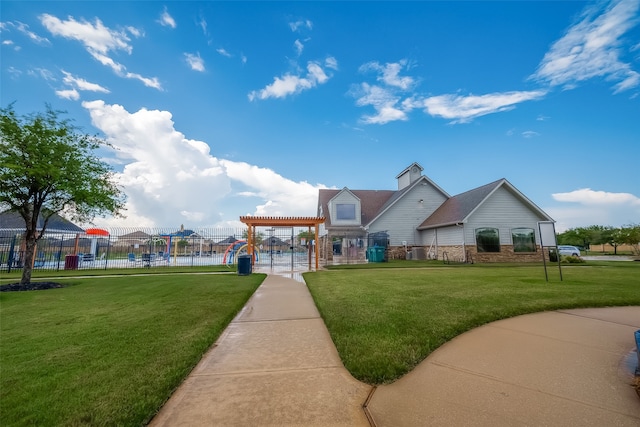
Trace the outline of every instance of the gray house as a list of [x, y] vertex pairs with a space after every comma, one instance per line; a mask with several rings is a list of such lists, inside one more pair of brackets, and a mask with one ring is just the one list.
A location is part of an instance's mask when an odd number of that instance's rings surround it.
[[443, 259], [468, 262], [525, 261], [541, 261], [538, 221], [553, 221], [548, 215], [505, 179], [501, 179], [455, 196], [450, 195], [422, 173], [424, 169], [417, 163], [413, 163], [396, 176], [398, 186], [397, 190], [377, 190], [325, 189], [319, 190], [318, 215], [327, 218], [321, 229], [320, 256], [329, 262], [364, 261], [370, 253], [367, 249], [373, 246], [386, 246], [386, 258]]

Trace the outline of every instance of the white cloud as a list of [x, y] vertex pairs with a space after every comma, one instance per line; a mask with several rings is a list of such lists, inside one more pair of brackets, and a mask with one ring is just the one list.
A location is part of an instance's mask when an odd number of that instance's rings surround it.
[[220, 48], [216, 49], [216, 52], [223, 56], [228, 57], [232, 57], [232, 55], [223, 48]]
[[640, 3], [636, 0], [614, 0], [607, 4], [600, 2], [584, 10], [579, 22], [570, 28], [563, 37], [556, 41], [545, 55], [536, 72], [531, 78], [541, 82], [545, 82], [552, 86], [562, 86], [566, 89], [571, 89], [581, 82], [593, 78], [600, 77], [615, 82], [615, 93], [620, 92], [640, 85], [640, 75], [632, 69], [630, 64], [621, 61], [621, 40], [624, 34], [637, 23], [637, 13]]
[[19, 21], [13, 22], [6, 22], [0, 23], [0, 29], [3, 31], [8, 31], [12, 28], [27, 36], [30, 40], [38, 44], [49, 44], [50, 42], [47, 38], [39, 36], [39, 35], [29, 29], [29, 26]]
[[563, 204], [545, 208], [546, 212], [557, 221], [556, 230], [562, 232], [570, 228], [581, 227], [592, 225], [599, 225], [619, 227], [640, 222], [640, 197], [629, 193], [617, 193], [601, 191], [596, 191], [586, 188], [566, 193], [558, 193], [552, 194], [553, 199]]
[[28, 74], [34, 76], [38, 76], [47, 81], [56, 81], [56, 79], [53, 74], [52, 72], [47, 69], [40, 68], [36, 68], [31, 70], [30, 71], [29, 69]]
[[566, 193], [555, 193], [551, 195], [556, 201], [578, 203], [588, 205], [600, 204], [615, 205], [619, 205], [626, 204], [636, 206], [640, 206], [640, 198], [630, 193], [616, 193], [601, 191], [595, 191], [589, 188], [585, 188]]
[[80, 22], [71, 17], [63, 21], [54, 16], [47, 14], [43, 14], [38, 17], [42, 24], [54, 35], [69, 39], [78, 41], [83, 44], [85, 48], [91, 56], [102, 64], [109, 67], [119, 76], [126, 78], [139, 80], [146, 86], [161, 90], [161, 85], [157, 78], [144, 77], [137, 73], [125, 72], [126, 67], [115, 61], [109, 56], [109, 52], [124, 51], [130, 55], [132, 51], [129, 35], [140, 36], [142, 32], [132, 27], [127, 27], [122, 30], [112, 30], [106, 27], [97, 17], [94, 24], [84, 20]]
[[529, 130], [530, 131], [526, 131], [522, 132], [522, 136], [526, 138], [530, 138], [541, 135], [537, 132]]
[[165, 6], [164, 10], [159, 19], [158, 22], [163, 26], [172, 27], [170, 28], [174, 29], [177, 27], [176, 23], [174, 19], [168, 12], [167, 8]]
[[364, 64], [360, 67], [360, 71], [364, 72], [372, 70], [377, 72], [381, 75], [377, 76], [377, 80], [389, 86], [396, 87], [402, 90], [409, 90], [414, 86], [415, 82], [413, 78], [408, 76], [401, 77], [399, 75], [403, 68], [407, 68], [408, 62], [405, 58], [396, 63], [386, 63], [384, 66], [375, 61]]
[[338, 70], [338, 62], [336, 58], [334, 57], [327, 57], [325, 60], [325, 65], [326, 67], [334, 70]]
[[207, 27], [208, 27], [207, 21], [206, 21], [204, 17], [201, 16], [199, 22], [198, 20], [198, 25], [200, 26], [202, 30], [204, 35], [208, 35]]
[[70, 89], [60, 90], [55, 91], [56, 95], [61, 98], [65, 99], [74, 100], [78, 100], [80, 97], [79, 92], [74, 88]]
[[326, 188], [325, 186], [319, 185], [314, 186], [304, 181], [300, 182], [294, 182], [269, 169], [247, 164], [243, 162], [233, 162], [222, 159], [221, 163], [224, 167], [229, 178], [253, 189], [250, 195], [260, 197], [264, 202], [256, 206], [254, 215], [275, 216], [315, 216], [319, 188]]
[[[283, 98], [290, 95], [294, 95], [317, 86], [317, 85], [326, 83], [330, 77], [326, 73], [318, 62], [309, 61], [307, 65], [307, 73], [305, 76], [289, 74], [286, 74], [280, 77], [275, 77], [273, 83], [260, 90], [250, 92], [248, 96], [250, 101], [257, 100], [264, 100], [270, 98]], [[332, 66], [335, 63], [329, 60], [329, 62]]]
[[373, 106], [376, 111], [376, 115], [366, 115], [361, 118], [361, 122], [368, 124], [384, 124], [392, 121], [403, 120], [407, 120], [407, 110], [404, 110], [400, 101], [402, 99], [392, 91], [386, 88], [375, 85], [370, 85], [366, 83], [362, 83], [359, 87], [351, 92], [357, 96], [356, 105], [361, 106]]
[[201, 58], [199, 54], [200, 53], [196, 54], [184, 53], [187, 62], [191, 69], [195, 71], [204, 72], [205, 70], [204, 62], [202, 58]]
[[308, 20], [299, 20], [297, 21], [288, 23], [290, 27], [293, 32], [299, 32], [304, 29], [310, 30], [314, 27], [312, 21]]
[[351, 89], [351, 95], [356, 97], [356, 106], [372, 106], [377, 112], [373, 115], [363, 115], [359, 121], [366, 124], [385, 124], [392, 121], [403, 121], [408, 120], [407, 113], [419, 106], [424, 106], [421, 102], [416, 100], [415, 96], [407, 93], [415, 86], [415, 80], [408, 76], [399, 76], [402, 70], [408, 68], [408, 62], [405, 58], [395, 63], [387, 63], [382, 65], [376, 61], [363, 64], [358, 71], [365, 73], [372, 71], [379, 75], [375, 78], [380, 84], [373, 85], [365, 82]]
[[110, 91], [103, 87], [98, 84], [89, 82], [81, 78], [72, 75], [72, 74], [62, 70], [62, 72], [64, 75], [63, 82], [68, 85], [83, 91], [99, 92], [104, 93], [109, 93]]
[[131, 54], [132, 48], [129, 43], [130, 40], [126, 31], [119, 31], [111, 30], [103, 25], [103, 24], [97, 17], [94, 25], [86, 21], [78, 22], [72, 16], [67, 20], [63, 21], [54, 16], [47, 14], [41, 14], [40, 19], [41, 23], [54, 35], [60, 36], [66, 38], [79, 41], [84, 44], [87, 49], [91, 54], [98, 53], [105, 55], [110, 51], [123, 50]]
[[153, 88], [160, 90], [162, 90], [162, 86], [160, 82], [157, 77], [150, 78], [139, 75], [141, 74], [127, 72], [124, 76], [125, 77], [131, 79], [135, 79], [141, 81], [145, 86]]
[[296, 39], [294, 43], [294, 50], [295, 50], [297, 55], [299, 56], [301, 55], [304, 48], [304, 46], [302, 42], [299, 41], [301, 40]]
[[451, 94], [435, 96], [427, 98], [423, 101], [427, 113], [433, 116], [440, 117], [447, 119], [452, 119], [454, 123], [463, 123], [471, 121], [475, 118], [489, 114], [510, 110], [514, 108], [519, 103], [540, 99], [547, 93], [542, 90], [536, 91], [516, 91], [500, 93], [495, 93], [477, 96], [475, 95], [464, 96]]
[[[167, 226], [189, 222], [189, 226], [219, 225], [220, 220], [226, 215], [314, 215], [317, 201], [318, 189], [326, 187], [288, 180], [272, 170], [243, 163], [220, 159], [214, 156], [205, 142], [187, 139], [185, 135], [175, 129], [171, 113], [164, 111], [142, 109], [131, 114], [121, 106], [105, 104], [103, 100], [82, 103], [89, 112], [93, 123], [117, 149], [114, 154], [126, 165], [116, 176], [128, 195], [126, 219], [109, 219], [104, 223], [112, 226], [123, 225]], [[229, 206], [231, 200], [237, 201], [240, 192], [252, 196], [244, 198], [244, 208], [237, 212], [224, 212]]]

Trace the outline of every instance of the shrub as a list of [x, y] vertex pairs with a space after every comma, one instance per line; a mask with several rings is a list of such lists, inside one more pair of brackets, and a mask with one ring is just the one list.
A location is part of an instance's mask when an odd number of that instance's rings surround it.
[[563, 263], [573, 264], [574, 263], [585, 263], [585, 261], [583, 258], [576, 256], [562, 256], [561, 261]]

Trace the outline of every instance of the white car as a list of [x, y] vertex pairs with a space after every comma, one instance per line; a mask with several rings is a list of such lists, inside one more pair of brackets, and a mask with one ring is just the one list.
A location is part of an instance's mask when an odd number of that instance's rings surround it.
[[574, 256], [578, 257], [581, 255], [580, 251], [577, 247], [573, 246], [563, 245], [559, 245], [558, 248], [559, 254], [565, 256]]

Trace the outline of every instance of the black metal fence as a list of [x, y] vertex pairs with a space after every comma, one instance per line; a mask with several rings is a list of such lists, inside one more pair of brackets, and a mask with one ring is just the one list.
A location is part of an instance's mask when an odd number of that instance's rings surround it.
[[[84, 233], [73, 233], [62, 231], [50, 230], [38, 241], [34, 258], [33, 270], [96, 269], [177, 266], [231, 265], [236, 263], [238, 254], [247, 253], [246, 228], [205, 228], [196, 230], [168, 228], [106, 228], [102, 229], [89, 229]], [[309, 251], [308, 242], [298, 237], [299, 231], [290, 227], [259, 230], [254, 249], [256, 263], [263, 265], [289, 263], [293, 266], [306, 263]], [[0, 229], [0, 270], [9, 272], [23, 267], [25, 257], [24, 230], [16, 229]]]

